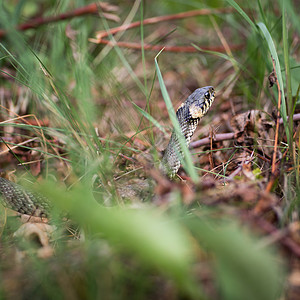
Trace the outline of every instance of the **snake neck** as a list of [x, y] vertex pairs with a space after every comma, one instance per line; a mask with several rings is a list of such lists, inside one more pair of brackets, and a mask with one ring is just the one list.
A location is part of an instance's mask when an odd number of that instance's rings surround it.
[[[165, 174], [172, 178], [177, 173], [180, 166], [184, 158], [181, 148], [179, 140], [177, 134], [173, 131], [169, 142], [164, 152], [163, 158], [160, 165], [160, 170]], [[185, 139], [186, 145], [189, 146], [192, 137], [196, 129], [200, 119], [198, 118], [195, 119], [191, 118], [188, 121], [180, 117], [181, 115], [177, 114], [178, 119], [180, 126], [181, 132]]]

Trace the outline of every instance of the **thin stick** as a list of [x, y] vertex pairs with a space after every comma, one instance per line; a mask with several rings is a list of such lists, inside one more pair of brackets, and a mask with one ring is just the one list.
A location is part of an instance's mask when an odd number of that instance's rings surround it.
[[[15, 145], [11, 147], [7, 148], [0, 152], [0, 156], [1, 156], [7, 153], [12, 151], [13, 150], [21, 146], [31, 142], [34, 141], [38, 140], [38, 137], [33, 137], [35, 138], [32, 138], [28, 140], [26, 140]], [[5, 143], [6, 145], [8, 144], [6, 143]]]
[[273, 58], [272, 56], [273, 70], [275, 76], [275, 80], [277, 85], [278, 91], [278, 99], [277, 116], [276, 125], [275, 136], [274, 149], [272, 163], [272, 175], [275, 175], [276, 169], [276, 156], [278, 141], [279, 124], [280, 116], [281, 98], [281, 91], [279, 83], [277, 79], [277, 76], [275, 68], [275, 62]]
[[[144, 44], [143, 46], [144, 50], [155, 51], [159, 52], [160, 50], [165, 49], [163, 50], [169, 52], [184, 53], [195, 53], [199, 51], [192, 46], [172, 46], [156, 45]], [[103, 39], [97, 40], [99, 39], [92, 39], [92, 37], [89, 41], [94, 43], [101, 44], [105, 44], [113, 47], [115, 46], [132, 49], [140, 50], [142, 49], [142, 45], [138, 43], [130, 42], [120, 42], [122, 41], [115, 42]], [[202, 49], [207, 50], [219, 52], [225, 52], [225, 50], [223, 46], [206, 46], [208, 47], [203, 46]], [[239, 44], [237, 45], [232, 45], [231, 48], [232, 51], [237, 50], [244, 48], [244, 44]]]
[[[143, 24], [144, 25], [154, 24], [167, 21], [193, 17], [202, 15], [221, 14], [231, 13], [234, 12], [234, 8], [222, 8], [218, 9], [202, 9], [189, 11], [171, 15], [161, 16], [144, 19]], [[122, 25], [118, 27], [112, 28], [111, 29], [107, 31], [103, 30], [97, 32], [96, 37], [97, 40], [101, 40], [103, 38], [121, 31], [125, 31], [125, 30], [133, 28], [138, 27], [141, 25], [141, 21], [137, 21], [130, 24]]]

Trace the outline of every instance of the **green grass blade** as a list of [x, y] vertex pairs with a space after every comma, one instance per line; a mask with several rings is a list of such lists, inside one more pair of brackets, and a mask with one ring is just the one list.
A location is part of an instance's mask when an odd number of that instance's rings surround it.
[[[286, 11], [284, 2], [283, 0], [282, 21], [282, 35], [283, 43], [284, 61], [285, 65], [286, 85], [287, 92], [288, 112], [288, 116], [292, 116], [294, 112], [294, 105], [292, 97], [292, 93], [291, 78], [289, 52], [288, 39], [288, 35], [286, 19]], [[292, 133], [289, 138], [288, 142], [290, 150], [290, 153], [294, 153], [293, 150], [293, 142], [291, 138]], [[291, 117], [288, 122], [289, 126], [288, 124], [289, 131], [291, 134], [293, 131], [293, 121]]]
[[167, 109], [173, 126], [176, 134], [178, 138], [180, 145], [182, 151], [184, 156], [183, 166], [184, 166], [187, 172], [194, 182], [196, 182], [199, 178], [196, 171], [192, 161], [192, 157], [187, 146], [185, 139], [181, 131], [180, 126], [178, 121], [170, 98], [165, 85], [163, 79], [157, 60], [157, 59], [159, 55], [163, 50], [163, 48], [155, 57], [155, 62], [156, 70], [163, 98], [166, 104]]
[[162, 127], [158, 121], [154, 119], [151, 115], [137, 105], [136, 105], [133, 101], [132, 104], [138, 112], [139, 112], [146, 118], [155, 126], [161, 131], [165, 134], [167, 134], [163, 127]]
[[257, 28], [255, 24], [248, 16], [240, 6], [233, 0], [227, 0], [228, 3], [237, 10], [240, 14], [250, 25], [254, 32], [257, 32]]
[[140, 10], [140, 16], [141, 14], [140, 20], [141, 24], [140, 25], [140, 31], [141, 43], [142, 49], [141, 47], [142, 61], [144, 78], [144, 82], [145, 94], [148, 96], [147, 80], [146, 67], [145, 53], [144, 44], [144, 27], [143, 23], [144, 19], [144, 0], [141, 1]]
[[[299, 35], [300, 33], [300, 21], [299, 14], [297, 14], [297, 10], [295, 6], [294, 8], [294, 5], [291, 0], [278, 0], [278, 2], [282, 9], [284, 8], [286, 10], [289, 17], [289, 18], [294, 26], [294, 27], [298, 32]], [[294, 1], [296, 7], [296, 0], [295, 2]], [[299, 8], [299, 3], [298, 6]]]
[[217, 56], [226, 60], [230, 61], [235, 69], [238, 71], [238, 67], [246, 72], [247, 72], [247, 69], [241, 64], [233, 57], [226, 54], [215, 51], [207, 50], [203, 49], [192, 43], [192, 46], [199, 51], [202, 52], [213, 55]]
[[261, 17], [262, 17], [264, 23], [267, 24], [267, 19], [264, 11], [262, 7], [261, 2], [260, 0], [257, 0], [258, 5]]

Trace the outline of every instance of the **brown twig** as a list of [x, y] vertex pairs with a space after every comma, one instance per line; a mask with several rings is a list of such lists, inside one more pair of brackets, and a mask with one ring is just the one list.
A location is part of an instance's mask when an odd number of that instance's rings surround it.
[[276, 72], [275, 67], [275, 62], [272, 56], [273, 70], [275, 76], [275, 80], [277, 84], [278, 92], [278, 98], [277, 117], [276, 124], [275, 135], [274, 150], [273, 154], [272, 165], [272, 175], [275, 175], [276, 167], [276, 156], [278, 141], [279, 123], [280, 117], [281, 99], [281, 91], [280, 86], [278, 81]]
[[[16, 30], [24, 31], [30, 29], [36, 28], [42, 25], [60, 21], [77, 17], [90, 14], [96, 14], [100, 11], [98, 10], [109, 11], [116, 11], [117, 7], [107, 3], [103, 2], [98, 2], [100, 3], [92, 3], [83, 7], [75, 9], [75, 10], [68, 12], [60, 14], [61, 15], [46, 17], [40, 17], [30, 20], [26, 23], [21, 24], [17, 26]], [[0, 38], [4, 36], [9, 32], [5, 30], [0, 30]]]
[[[143, 25], [156, 24], [156, 23], [187, 18], [204, 15], [219, 14], [231, 13], [235, 11], [234, 10], [233, 8], [221, 8], [219, 9], [202, 9], [189, 11], [171, 15], [162, 16], [154, 17], [146, 19], [143, 21]], [[101, 39], [114, 34], [118, 33], [118, 32], [137, 27], [139, 27], [142, 23], [139, 21], [132, 23], [113, 28], [107, 31], [103, 30], [97, 32], [96, 37], [97, 38], [99, 44]]]
[[205, 145], [209, 145], [211, 141], [213, 142], [217, 142], [221, 141], [230, 140], [234, 139], [234, 133], [232, 132], [228, 133], [215, 134], [211, 139], [211, 137], [207, 137], [190, 143], [190, 147], [191, 149], [200, 147], [201, 146]]
[[[271, 174], [270, 179], [266, 187], [265, 191], [269, 193], [270, 192], [271, 192], [273, 186], [276, 180], [280, 173], [278, 168], [277, 167], [278, 165], [276, 161], [276, 157], [278, 142], [279, 124], [280, 119], [281, 97], [281, 91], [276, 72], [275, 67], [275, 62], [272, 56], [273, 70], [273, 82], [277, 84], [278, 92], [278, 100], [277, 113], [276, 124], [275, 133], [274, 150], [272, 159], [272, 163]], [[266, 205], [264, 202], [264, 199], [260, 199], [257, 203], [253, 210], [254, 214], [259, 214], [266, 209]]]
[[[168, 52], [185, 53], [191, 53], [200, 52], [195, 47], [191, 46], [171, 46], [155, 45], [145, 44], [142, 46], [141, 44], [132, 42], [123, 42], [121, 41], [115, 42], [104, 39], [98, 40], [90, 38], [89, 41], [99, 44], [104, 44], [109, 45], [113, 47], [115, 46], [127, 48], [132, 49], [140, 50], [144, 47], [144, 50], [156, 51], [158, 52], [163, 49]], [[205, 47], [201, 47], [203, 50], [207, 50], [221, 52], [225, 52], [225, 50], [223, 46], [209, 46]], [[231, 48], [232, 51], [239, 50], [243, 48], [245, 44], [239, 44], [237, 45], [232, 45]]]

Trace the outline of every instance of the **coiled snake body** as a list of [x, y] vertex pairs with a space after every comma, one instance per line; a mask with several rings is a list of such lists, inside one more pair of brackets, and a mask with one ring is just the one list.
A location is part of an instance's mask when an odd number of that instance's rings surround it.
[[37, 193], [32, 192], [23, 188], [23, 187], [4, 178], [0, 178], [0, 195], [4, 201], [4, 205], [20, 213], [40, 217], [45, 217], [50, 209], [50, 201], [45, 197]]
[[[0, 177], [0, 195], [3, 200], [4, 205], [20, 213], [40, 217], [46, 216], [50, 208], [50, 203], [48, 199], [36, 193], [26, 190], [21, 186], [6, 179]], [[190, 141], [199, 122], [200, 118], [204, 116], [212, 104], [215, 96], [214, 88], [210, 86], [196, 89], [177, 110], [176, 115], [183, 135], [188, 146]], [[172, 177], [176, 174], [180, 166], [183, 156], [178, 138], [175, 132], [173, 132], [163, 157], [160, 168], [162, 172]]]

